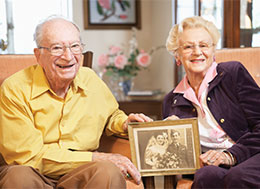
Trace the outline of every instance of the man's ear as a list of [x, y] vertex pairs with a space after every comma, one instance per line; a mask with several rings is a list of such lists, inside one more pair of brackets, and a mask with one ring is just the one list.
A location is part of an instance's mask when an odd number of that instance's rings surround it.
[[39, 63], [40, 53], [40, 49], [36, 48], [34, 48], [34, 54], [38, 63]]

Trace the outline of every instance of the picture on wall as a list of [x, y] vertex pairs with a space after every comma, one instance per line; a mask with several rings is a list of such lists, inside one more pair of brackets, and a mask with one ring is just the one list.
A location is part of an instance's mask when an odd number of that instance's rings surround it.
[[84, 25], [85, 29], [131, 29], [132, 27], [141, 28], [140, 7], [140, 0], [83, 0], [84, 12]]
[[169, 121], [159, 121], [140, 123], [136, 123], [130, 124], [128, 128], [131, 151], [132, 160], [133, 162], [140, 172], [142, 176], [171, 175], [182, 174], [193, 174], [196, 170], [200, 168], [199, 160], [200, 150], [199, 134], [198, 129], [197, 119], [181, 119]]

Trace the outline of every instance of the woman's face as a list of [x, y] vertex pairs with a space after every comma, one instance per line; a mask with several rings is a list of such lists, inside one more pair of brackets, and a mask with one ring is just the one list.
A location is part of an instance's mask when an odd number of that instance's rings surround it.
[[183, 65], [186, 72], [188, 76], [191, 75], [201, 75], [204, 77], [208, 69], [211, 65], [213, 62], [214, 53], [215, 49], [214, 47], [212, 38], [208, 32], [203, 28], [193, 28], [189, 29], [185, 29], [183, 33], [180, 35], [179, 40], [179, 47], [177, 51], [177, 53], [175, 57], [177, 61], [180, 61]]
[[158, 135], [156, 139], [157, 139], [157, 143], [160, 145], [163, 145], [165, 141], [165, 139], [163, 135]]

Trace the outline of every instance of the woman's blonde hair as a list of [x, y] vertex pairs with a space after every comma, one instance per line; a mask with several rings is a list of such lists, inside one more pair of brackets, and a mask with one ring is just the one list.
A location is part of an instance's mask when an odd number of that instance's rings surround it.
[[217, 44], [220, 37], [220, 34], [216, 26], [211, 22], [199, 16], [193, 16], [195, 17], [190, 17], [185, 19], [179, 24], [174, 25], [171, 29], [168, 36], [166, 43], [166, 47], [169, 53], [174, 54], [178, 48], [179, 46], [179, 37], [183, 32], [185, 29], [198, 28], [202, 28], [206, 30], [210, 35], [212, 38], [214, 45], [216, 45]]

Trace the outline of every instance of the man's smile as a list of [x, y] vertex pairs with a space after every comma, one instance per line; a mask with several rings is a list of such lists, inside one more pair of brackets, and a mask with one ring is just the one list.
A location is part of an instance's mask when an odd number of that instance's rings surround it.
[[54, 64], [60, 68], [70, 68], [74, 66], [75, 64], [68, 65], [64, 65]]

